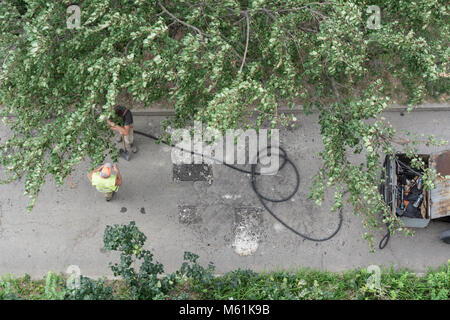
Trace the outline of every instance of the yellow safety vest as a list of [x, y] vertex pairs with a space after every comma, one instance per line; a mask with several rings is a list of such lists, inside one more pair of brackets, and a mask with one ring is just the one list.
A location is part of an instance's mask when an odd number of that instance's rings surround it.
[[116, 181], [116, 175], [112, 174], [107, 178], [103, 178], [101, 177], [99, 172], [95, 172], [92, 176], [92, 185], [96, 187], [98, 191], [105, 193], [106, 192], [110, 192], [117, 191], [119, 187], [115, 185]]

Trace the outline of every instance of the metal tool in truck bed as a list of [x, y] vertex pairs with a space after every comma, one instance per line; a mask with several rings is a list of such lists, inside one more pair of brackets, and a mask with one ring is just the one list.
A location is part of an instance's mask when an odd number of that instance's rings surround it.
[[[384, 173], [385, 181], [380, 187], [380, 191], [383, 195], [385, 201], [392, 213], [400, 218], [406, 227], [419, 228], [423, 228], [427, 226], [431, 220], [444, 218], [449, 219], [450, 215], [450, 181], [444, 178], [441, 178], [435, 181], [435, 188], [430, 191], [424, 190], [422, 182], [422, 172], [411, 167], [410, 162], [406, 155], [398, 153], [394, 158], [386, 156], [384, 163]], [[438, 153], [418, 155], [429, 168], [433, 168], [443, 177], [450, 176], [450, 150], [446, 150]], [[450, 243], [450, 229], [441, 234], [441, 238], [445, 243]], [[387, 236], [380, 243], [380, 249], [385, 246], [389, 237]]]

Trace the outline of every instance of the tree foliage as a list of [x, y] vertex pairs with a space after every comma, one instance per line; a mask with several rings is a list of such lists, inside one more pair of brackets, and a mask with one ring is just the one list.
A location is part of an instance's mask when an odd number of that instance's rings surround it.
[[[184, 283], [186, 279], [191, 279], [195, 287], [197, 285], [209, 283], [213, 277], [214, 266], [210, 265], [205, 269], [197, 261], [199, 256], [189, 252], [184, 252], [184, 261], [180, 269], [173, 273], [164, 275], [163, 265], [159, 262], [153, 260], [153, 253], [149, 250], [143, 248], [147, 238], [137, 227], [133, 220], [127, 225], [121, 225], [107, 226], [104, 233], [104, 241], [105, 249], [120, 252], [120, 263], [110, 264], [111, 269], [115, 276], [120, 276], [125, 282], [129, 289], [131, 298], [140, 300], [157, 299], [161, 299], [166, 298], [169, 291], [174, 289], [176, 285]], [[132, 267], [137, 264], [141, 264], [138, 271]]]
[[[94, 0], [77, 2], [81, 9], [81, 25], [79, 29], [68, 29], [66, 25], [68, 1], [20, 0], [3, 0], [0, 9], [0, 59], [1, 65], [0, 104], [4, 104], [2, 114], [17, 116], [9, 119], [13, 135], [3, 143], [0, 162], [7, 176], [4, 183], [25, 177], [25, 193], [31, 196], [30, 209], [47, 175], [52, 175], [60, 185], [71, 172], [73, 167], [87, 157], [95, 164], [101, 163], [107, 154], [117, 155], [104, 120], [110, 116], [118, 94], [124, 92], [146, 105], [165, 99], [173, 103], [176, 113], [172, 125], [180, 127], [195, 119], [218, 129], [241, 127], [259, 127], [265, 123], [274, 126], [287, 120], [278, 110], [279, 106], [301, 104], [306, 112], [318, 112], [323, 142], [323, 166], [316, 178], [311, 196], [319, 202], [327, 185], [337, 187], [335, 208], [341, 206], [344, 189], [351, 191], [346, 196], [369, 229], [376, 224], [375, 213], [385, 209], [376, 188], [379, 181], [379, 153], [394, 153], [393, 139], [396, 132], [380, 115], [400, 92], [404, 102], [414, 106], [425, 97], [448, 89], [448, 7], [445, 0], [334, 0], [314, 2], [303, 0], [232, 0], [212, 1]], [[381, 7], [381, 29], [368, 28], [369, 4]], [[365, 160], [357, 164], [349, 162], [348, 154], [365, 154]], [[426, 143], [438, 143], [432, 136]], [[411, 147], [411, 156], [417, 152]]]

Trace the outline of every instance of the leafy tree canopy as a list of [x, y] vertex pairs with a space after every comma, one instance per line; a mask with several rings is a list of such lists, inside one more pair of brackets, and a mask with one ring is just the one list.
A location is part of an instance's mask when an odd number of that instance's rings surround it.
[[[336, 186], [335, 207], [341, 207], [344, 189], [350, 190], [346, 196], [369, 229], [376, 224], [376, 213], [385, 208], [377, 191], [380, 153], [392, 153], [395, 131], [380, 115], [399, 91], [412, 107], [425, 97], [448, 89], [448, 6], [445, 0], [333, 0], [312, 2], [304, 0], [228, 0], [215, 1], [91, 0], [76, 3], [81, 9], [81, 24], [79, 29], [69, 29], [67, 25], [69, 1], [21, 0], [2, 0], [0, 10], [0, 73], [0, 102], [3, 106], [2, 114], [17, 116], [8, 120], [13, 133], [2, 145], [0, 160], [7, 182], [25, 177], [25, 193], [31, 197], [30, 209], [46, 177], [51, 174], [60, 185], [76, 165], [88, 156], [97, 165], [109, 154], [117, 156], [104, 120], [111, 116], [118, 94], [124, 92], [146, 105], [162, 100], [172, 101], [176, 112], [172, 125], [182, 126], [195, 119], [219, 129], [251, 126], [257, 128], [265, 122], [275, 125], [286, 120], [278, 111], [278, 106], [302, 104], [305, 112], [318, 112], [324, 147], [322, 154], [323, 164], [310, 195], [319, 202], [326, 186]], [[370, 28], [367, 21], [373, 18], [367, 10], [371, 4], [381, 8], [381, 28]], [[348, 160], [348, 154], [364, 153], [365, 161], [356, 165]], [[408, 146], [408, 152], [414, 156], [415, 145]], [[430, 136], [426, 143], [440, 143]]]

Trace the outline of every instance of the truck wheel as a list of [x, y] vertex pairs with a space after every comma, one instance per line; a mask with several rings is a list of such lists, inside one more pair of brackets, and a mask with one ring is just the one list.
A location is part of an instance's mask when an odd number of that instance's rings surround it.
[[448, 231], [445, 231], [441, 234], [440, 239], [444, 242], [448, 244], [450, 244], [450, 230], [446, 230]]

